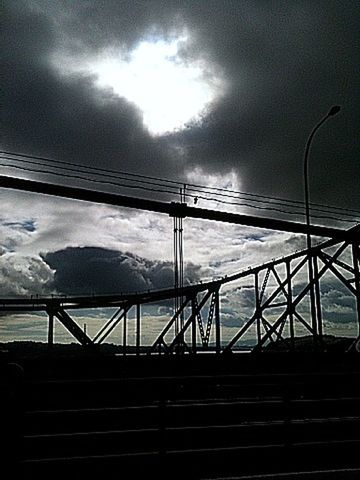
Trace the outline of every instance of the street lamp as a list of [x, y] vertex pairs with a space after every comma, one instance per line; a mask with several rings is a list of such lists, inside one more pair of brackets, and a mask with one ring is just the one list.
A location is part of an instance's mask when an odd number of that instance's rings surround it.
[[305, 208], [307, 231], [307, 239], [308, 261], [309, 274], [310, 294], [310, 300], [313, 332], [317, 334], [318, 332], [316, 317], [315, 295], [313, 282], [314, 272], [313, 260], [310, 253], [311, 249], [310, 218], [309, 189], [308, 161], [311, 144], [316, 133], [323, 124], [331, 117], [335, 116], [340, 111], [341, 107], [337, 105], [333, 105], [329, 111], [315, 126], [312, 130], [307, 140], [304, 155], [304, 186]]

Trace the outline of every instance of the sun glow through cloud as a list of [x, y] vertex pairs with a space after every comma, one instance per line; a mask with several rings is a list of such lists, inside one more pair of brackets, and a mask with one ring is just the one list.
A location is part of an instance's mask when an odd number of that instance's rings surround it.
[[101, 88], [112, 88], [115, 94], [132, 102], [142, 111], [144, 124], [151, 134], [159, 135], [185, 128], [188, 123], [199, 121], [212, 101], [218, 96], [221, 81], [209, 73], [208, 68], [204, 63], [188, 63], [181, 59], [179, 52], [180, 45], [186, 42], [186, 37], [180, 37], [169, 42], [161, 40], [153, 41], [142, 41], [137, 46], [128, 56], [115, 55], [113, 51], [90, 65], [89, 70], [97, 76], [97, 85]]

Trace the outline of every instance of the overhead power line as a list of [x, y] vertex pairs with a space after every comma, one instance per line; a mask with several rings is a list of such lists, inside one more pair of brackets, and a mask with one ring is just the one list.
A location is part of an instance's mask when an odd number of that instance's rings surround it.
[[[62, 173], [45, 170], [39, 170], [22, 166], [7, 164], [0, 164], [0, 165], [33, 173], [38, 173], [58, 176], [64, 178], [68, 178], [90, 182], [98, 184], [103, 184], [126, 188], [166, 194], [172, 193], [173, 194], [177, 192], [170, 192], [166, 190], [158, 188], [154, 188], [138, 185], [126, 185], [121, 183], [108, 180], [99, 180], [86, 177], [79, 175]], [[237, 202], [224, 200], [217, 198], [206, 197], [199, 195], [187, 194], [188, 197], [195, 199], [200, 199], [228, 205], [259, 209], [260, 210], [273, 211], [290, 215], [299, 215], [299, 213], [274, 207], [268, 207], [256, 206], [242, 202]], [[343, 222], [354, 223], [355, 219], [345, 219], [333, 216], [319, 215], [313, 215], [313, 217], [320, 219], [325, 219]]]
[[[123, 171], [83, 165], [81, 165], [71, 162], [54, 160], [46, 157], [30, 155], [0, 150], [0, 154], [10, 155], [30, 159], [36, 159], [60, 165], [69, 165], [77, 168], [81, 167], [81, 168], [99, 172], [109, 173], [117, 175], [122, 175], [129, 177], [154, 180], [159, 182], [172, 184], [177, 186], [178, 188], [183, 187], [184, 183], [185, 183], [187, 188], [192, 187], [199, 189], [223, 192], [226, 194], [231, 194], [242, 195], [257, 198], [262, 198], [268, 201], [279, 201], [285, 203], [297, 204], [303, 207], [303, 202], [295, 200], [278, 197], [255, 194], [228, 189], [221, 187], [206, 186], [184, 182], [167, 179], [146, 175], [127, 172]], [[356, 210], [329, 205], [321, 204], [312, 202], [312, 205], [334, 210], [354, 212], [355, 213], [360, 213], [360, 210]]]
[[[214, 201], [225, 204], [234, 205], [241, 205], [250, 208], [258, 208], [264, 210], [271, 210], [294, 215], [303, 213], [303, 206], [295, 206], [287, 205], [277, 201], [269, 201], [247, 198], [241, 194], [236, 196], [232, 194], [222, 194], [211, 191], [205, 189], [198, 194], [199, 190], [192, 188], [188, 185], [186, 185], [187, 196], [193, 198], [201, 199], [207, 201]], [[102, 177], [119, 179], [127, 182], [131, 182], [155, 186], [164, 188], [165, 187], [174, 190], [173, 192], [166, 192], [163, 190], [157, 190], [158, 192], [178, 194], [178, 185], [169, 185], [167, 186], [162, 183], [149, 180], [138, 179], [132, 178], [128, 178], [122, 175], [115, 175], [108, 173], [91, 172], [92, 174]], [[87, 167], [80, 166], [73, 168], [61, 165], [49, 165], [46, 163], [27, 159], [25, 163], [34, 165], [53, 168], [80, 173], [88, 174]], [[201, 193], [239, 200], [243, 198], [251, 202], [270, 205], [267, 207], [263, 207], [246, 204], [242, 202], [227, 201], [217, 198], [202, 197]], [[59, 175], [55, 172], [43, 171], [16, 166], [9, 164], [1, 164], [3, 166], [41, 173], [45, 173]], [[1, 155], [0, 159], [10, 160], [11, 161], [24, 163], [26, 160], [11, 157], [6, 155]], [[327, 214], [332, 213], [327, 210], [316, 208], [311, 208], [312, 212], [318, 212]], [[273, 206], [276, 205], [288, 208], [298, 209], [298, 211], [284, 211]], [[127, 188], [142, 188], [117, 183], [116, 186], [121, 186]], [[316, 218], [333, 219], [335, 217], [322, 216], [313, 214]], [[354, 215], [351, 213], [342, 212], [342, 216], [347, 216], [353, 219]], [[94, 181], [87, 177], [86, 180]], [[103, 181], [102, 183], [112, 183]], [[151, 191], [156, 191], [156, 189], [151, 189]], [[188, 192], [196, 192], [193, 194]]]
[[[142, 190], [167, 194], [178, 194], [179, 188], [183, 187], [185, 183], [151, 176], [95, 167], [85, 166], [69, 162], [62, 162], [48, 158], [5, 151], [0, 151], [3, 159], [21, 163], [30, 163], [37, 166], [50, 168], [61, 169], [62, 173], [45, 170], [38, 170], [16, 165], [3, 164], [3, 166], [20, 169], [26, 171], [61, 176], [86, 181]], [[241, 206], [254, 209], [267, 210], [293, 215], [303, 214], [303, 203], [298, 201], [282, 199], [277, 197], [269, 197], [216, 187], [208, 187], [194, 184], [186, 183], [186, 196], [191, 198], [231, 205]], [[312, 204], [323, 208], [311, 207], [312, 217], [341, 221], [351, 221], [328, 215], [340, 215], [350, 217], [354, 222], [354, 215], [360, 212], [355, 210], [319, 204]], [[87, 175], [91, 174], [105, 178], [110, 178], [127, 182], [127, 184], [79, 176], [78, 173]], [[244, 198], [247, 202], [266, 204], [266, 207], [237, 201]], [[66, 175], [63, 170], [75, 172], [78, 175]], [[327, 215], [318, 215], [313, 212], [325, 213]], [[128, 181], [133, 183], [141, 185], [129, 185]], [[211, 197], [202, 195], [213, 195]], [[224, 200], [224, 198], [233, 200]], [[292, 210], [283, 210], [291, 208]]]
[[93, 190], [82, 188], [23, 179], [0, 175], [0, 187], [37, 193], [65, 198], [74, 199], [96, 203], [125, 207], [167, 214], [171, 217], [177, 216], [217, 221], [221, 222], [295, 233], [300, 233], [349, 241], [358, 241], [360, 224], [349, 230], [325, 226], [313, 225], [306, 225], [302, 223], [258, 216], [210, 209], [198, 208], [179, 202], [166, 202]]

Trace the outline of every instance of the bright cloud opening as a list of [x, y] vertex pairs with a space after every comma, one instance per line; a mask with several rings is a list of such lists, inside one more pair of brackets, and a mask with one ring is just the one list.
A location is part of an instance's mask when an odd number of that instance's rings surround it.
[[112, 51], [88, 65], [89, 71], [97, 76], [97, 85], [101, 88], [112, 88], [115, 94], [132, 102], [142, 111], [144, 124], [151, 134], [159, 135], [183, 129], [190, 122], [199, 121], [209, 105], [220, 93], [221, 80], [210, 73], [210, 67], [203, 62], [189, 63], [184, 61], [179, 54], [180, 46], [187, 41], [187, 37], [180, 37], [171, 41], [158, 40], [154, 41], [141, 41], [129, 55], [116, 54]]

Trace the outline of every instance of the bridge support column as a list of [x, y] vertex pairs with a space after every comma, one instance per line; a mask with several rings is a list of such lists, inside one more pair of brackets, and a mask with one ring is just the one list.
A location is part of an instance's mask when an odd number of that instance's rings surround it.
[[356, 297], [357, 310], [358, 330], [358, 338], [360, 338], [360, 281], [359, 260], [360, 262], [359, 248], [358, 244], [354, 243], [352, 245], [353, 260], [355, 285]]
[[127, 312], [124, 312], [123, 325], [123, 355], [126, 356], [127, 342]]
[[322, 316], [321, 302], [320, 283], [318, 269], [318, 259], [316, 255], [314, 255], [313, 258], [313, 267], [315, 287], [316, 314], [317, 316], [317, 329], [318, 339], [321, 347], [323, 338], [322, 337], [323, 333]]
[[138, 304], [136, 306], [136, 355], [140, 355], [141, 337], [141, 306], [142, 305]]
[[314, 262], [313, 255], [311, 249], [311, 239], [309, 234], [308, 237], [308, 278], [309, 284], [310, 304], [311, 326], [312, 326], [314, 343], [316, 349], [318, 345], [318, 330], [317, 319], [316, 304], [314, 282]]
[[257, 343], [260, 349], [261, 337], [261, 314], [260, 303], [259, 280], [259, 276], [258, 272], [255, 272], [254, 278], [255, 294], [255, 298], [256, 320], [256, 325], [257, 339]]
[[216, 350], [216, 354], [220, 354], [221, 352], [221, 336], [220, 315], [220, 299], [219, 290], [217, 290], [215, 294], [215, 334]]
[[48, 314], [48, 347], [50, 350], [53, 346], [54, 340], [54, 315], [52, 312]]
[[197, 353], [197, 337], [196, 318], [195, 310], [196, 308], [195, 303], [195, 299], [193, 298], [191, 302], [192, 314], [192, 353], [195, 354]]
[[294, 319], [292, 301], [292, 296], [293, 298], [292, 292], [291, 269], [291, 262], [290, 260], [286, 262], [287, 289], [287, 306], [289, 318], [289, 324], [290, 336], [291, 348], [292, 352], [295, 348], [295, 338]]

